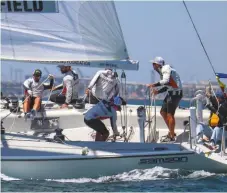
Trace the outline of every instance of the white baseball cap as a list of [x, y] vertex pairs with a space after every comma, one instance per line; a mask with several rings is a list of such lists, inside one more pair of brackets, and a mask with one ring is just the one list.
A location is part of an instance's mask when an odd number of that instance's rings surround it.
[[161, 57], [155, 57], [155, 59], [153, 60], [151, 60], [151, 62], [157, 64], [161, 65], [165, 65], [165, 62], [163, 58]]

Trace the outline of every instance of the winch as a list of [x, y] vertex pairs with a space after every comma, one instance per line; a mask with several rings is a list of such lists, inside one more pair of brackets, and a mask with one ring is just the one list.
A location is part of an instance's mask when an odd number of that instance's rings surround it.
[[9, 108], [10, 112], [19, 112], [20, 111], [19, 102], [18, 98], [15, 96], [11, 96], [13, 97], [8, 97], [9, 101]]
[[5, 109], [9, 109], [11, 113], [12, 112], [19, 112], [20, 110], [18, 97], [14, 95], [10, 95], [6, 97], [5, 95], [4, 97], [2, 91], [1, 94], [1, 108]]
[[56, 130], [55, 128], [56, 135], [55, 133], [54, 139], [55, 141], [60, 142], [64, 141], [65, 139], [64, 133], [63, 135], [62, 133], [63, 129], [57, 128]]

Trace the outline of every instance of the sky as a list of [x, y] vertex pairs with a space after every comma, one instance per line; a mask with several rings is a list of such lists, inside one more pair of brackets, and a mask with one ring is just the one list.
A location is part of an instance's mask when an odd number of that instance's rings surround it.
[[[151, 79], [152, 64], [148, 62], [156, 56], [160, 56], [164, 58], [167, 63], [172, 65], [178, 72], [183, 82], [215, 79], [214, 74], [200, 43], [182, 1], [177, 1], [173, 2], [169, 1], [131, 1], [117, 1], [115, 4], [122, 29], [129, 54], [131, 59], [140, 61], [139, 71], [126, 71], [127, 81], [141, 83], [149, 83]], [[216, 72], [227, 73], [227, 1], [214, 2], [210, 1], [198, 2], [194, 1], [186, 2], [189, 10]], [[17, 68], [23, 68], [24, 74], [31, 74], [35, 68], [39, 68], [43, 69], [44, 65], [32, 64], [27, 64], [17, 63]], [[1, 69], [2, 79], [9, 80], [10, 74], [10, 67], [15, 67], [15, 64], [7, 62], [2, 62]], [[99, 69], [95, 68], [90, 69], [86, 68], [80, 68], [84, 76], [91, 76]], [[61, 75], [56, 66], [50, 65], [46, 68], [55, 75]]]

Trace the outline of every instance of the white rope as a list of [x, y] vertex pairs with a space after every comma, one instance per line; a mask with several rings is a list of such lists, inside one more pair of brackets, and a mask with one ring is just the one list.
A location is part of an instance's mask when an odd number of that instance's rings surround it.
[[[152, 130], [154, 135], [157, 133], [156, 132], [156, 127], [154, 132], [153, 130], [155, 129], [150, 127], [152, 127], [151, 124], [153, 118], [152, 114], [152, 110], [153, 104], [155, 100], [155, 96], [153, 92], [154, 90], [155, 89], [150, 89], [149, 95], [152, 95], [148, 97], [150, 97], [150, 103], [148, 109], [149, 107], [148, 111], [146, 108], [148, 116], [148, 125], [149, 123], [148, 127], [149, 126], [148, 130], [148, 134], [146, 142], [150, 142], [151, 135], [152, 135]], [[153, 136], [153, 138], [154, 137], [156, 136]]]
[[54, 86], [54, 83], [55, 81], [53, 77], [53, 85], [50, 91], [50, 93], [47, 101], [45, 105], [44, 106], [44, 110], [46, 106], [50, 100], [50, 98], [52, 94]]

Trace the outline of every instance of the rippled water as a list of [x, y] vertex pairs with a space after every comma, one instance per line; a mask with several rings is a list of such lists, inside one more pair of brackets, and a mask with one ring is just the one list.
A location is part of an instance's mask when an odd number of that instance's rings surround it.
[[21, 192], [29, 192], [33, 191], [46, 192], [68, 192], [87, 191], [85, 192], [94, 191], [103, 191], [107, 192], [122, 191], [127, 191], [136, 192], [140, 191], [145, 192], [150, 191], [148, 192], [156, 191], [154, 192], [162, 191], [160, 192], [169, 191], [192, 191], [196, 192], [213, 191], [218, 192], [223, 191], [227, 191], [227, 174], [215, 174], [207, 172], [201, 171], [192, 172], [179, 170], [179, 169], [172, 170], [159, 167], [156, 167], [152, 169], [140, 170], [134, 170], [129, 172], [116, 175], [112, 176], [106, 176], [100, 177], [96, 179], [85, 178], [73, 179], [64, 179], [56, 180], [52, 179], [40, 180], [24, 180], [12, 178], [1, 174], [1, 185], [2, 191]]

